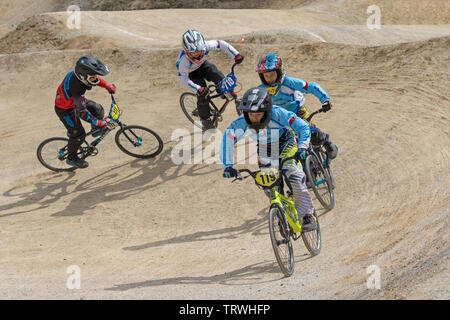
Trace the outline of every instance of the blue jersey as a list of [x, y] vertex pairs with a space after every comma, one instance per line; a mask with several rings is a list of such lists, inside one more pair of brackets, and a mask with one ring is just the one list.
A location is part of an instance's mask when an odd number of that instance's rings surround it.
[[[292, 112], [297, 113], [300, 108], [305, 102], [305, 98], [303, 93], [311, 93], [315, 95], [320, 101], [322, 103], [327, 100], [329, 100], [329, 95], [321, 88], [319, 84], [312, 82], [309, 83], [304, 80], [291, 77], [285, 76], [281, 85], [276, 94], [272, 95], [273, 104], [284, 108]], [[271, 86], [260, 84], [259, 87], [270, 88]]]
[[[271, 119], [264, 130], [259, 130], [259, 133], [254, 132], [250, 133], [250, 137], [261, 144], [270, 144], [276, 142], [278, 142], [290, 132], [287, 131], [293, 131], [297, 138], [297, 144], [299, 148], [306, 148], [309, 146], [310, 136], [310, 130], [309, 125], [295, 114], [277, 106], [273, 106]], [[245, 136], [248, 126], [243, 115], [242, 115], [231, 123], [225, 132], [222, 140], [220, 152], [220, 157], [224, 167], [228, 167], [233, 165], [234, 155], [234, 145]]]

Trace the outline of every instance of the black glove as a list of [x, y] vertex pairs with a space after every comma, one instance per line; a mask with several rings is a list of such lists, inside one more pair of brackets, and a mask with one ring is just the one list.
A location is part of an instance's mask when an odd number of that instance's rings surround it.
[[238, 54], [239, 55], [236, 55], [234, 59], [237, 64], [243, 63], [241, 62], [245, 59], [244, 58], [242, 55]]
[[200, 96], [205, 96], [209, 93], [209, 89], [206, 87], [200, 87], [197, 91], [197, 95]]
[[223, 177], [228, 178], [230, 178], [237, 177], [237, 172], [238, 174], [237, 170], [232, 167], [228, 167], [226, 168], [225, 168], [223, 173]]
[[328, 101], [326, 101], [322, 104], [322, 108], [323, 112], [326, 112], [330, 110], [332, 105], [330, 101], [326, 100]]

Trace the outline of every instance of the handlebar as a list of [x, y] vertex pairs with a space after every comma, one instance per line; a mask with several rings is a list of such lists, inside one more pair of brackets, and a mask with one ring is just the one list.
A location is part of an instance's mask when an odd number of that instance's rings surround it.
[[113, 103], [116, 104], [116, 102], [114, 98], [114, 93], [110, 93], [111, 97]]
[[234, 69], [237, 64], [237, 62], [236, 62], [232, 65], [231, 72], [232, 73], [234, 74]]
[[[216, 95], [211, 97], [211, 93], [212, 95], [216, 90], [216, 84], [211, 84], [206, 87], [208, 88], [210, 92], [206, 95], [206, 97], [213, 98], [215, 98], [221, 95], [221, 94]], [[234, 62], [231, 68], [231, 73], [234, 74], [234, 69], [237, 64], [237, 62]]]
[[[237, 170], [237, 176], [234, 180], [230, 181], [233, 182], [237, 180], [243, 180], [249, 177], [250, 176], [252, 176], [252, 178], [255, 178], [257, 173], [261, 171], [259, 170], [255, 171], [251, 171], [248, 169], [239, 169], [241, 170]], [[249, 174], [250, 175], [244, 176], [243, 175], [242, 177], [241, 172], [245, 172]]]
[[[237, 170], [237, 177], [233, 180], [231, 181], [233, 182], [237, 180], [243, 180], [249, 177], [250, 176], [255, 179], [258, 172], [262, 171], [260, 170], [253, 171], [243, 168], [245, 169], [241, 169]], [[287, 161], [293, 159], [298, 159], [296, 154], [293, 156], [282, 159], [280, 163], [280, 167], [282, 167], [285, 161]], [[239, 173], [244, 172], [250, 174], [246, 176], [243, 176]]]
[[312, 113], [310, 115], [306, 120], [308, 122], [310, 122], [314, 115], [315, 115], [324, 111], [322, 108], [320, 109], [319, 109]]

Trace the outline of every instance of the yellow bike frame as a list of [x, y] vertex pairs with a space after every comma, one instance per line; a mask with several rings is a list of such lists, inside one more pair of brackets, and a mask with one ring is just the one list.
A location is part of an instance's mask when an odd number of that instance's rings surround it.
[[256, 184], [266, 189], [270, 189], [271, 199], [271, 205], [275, 204], [279, 204], [283, 209], [288, 222], [292, 229], [294, 233], [301, 232], [302, 228], [298, 218], [298, 213], [295, 207], [294, 200], [293, 198], [289, 199], [289, 198], [282, 195], [277, 189], [278, 184], [280, 179], [282, 179], [280, 171], [276, 169], [272, 168], [268, 170], [264, 170], [257, 173], [255, 179]]

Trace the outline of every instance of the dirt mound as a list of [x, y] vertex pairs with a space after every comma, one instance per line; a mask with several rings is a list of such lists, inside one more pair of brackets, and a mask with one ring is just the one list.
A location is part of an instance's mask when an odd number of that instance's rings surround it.
[[114, 1], [102, 0], [82, 0], [72, 1], [66, 1], [66, 4], [78, 4], [82, 10], [95, 10], [110, 11], [133, 10], [162, 9], [187, 8], [194, 9], [246, 9], [269, 8], [292, 8], [315, 1], [313, 0], [303, 0], [285, 1], [277, 0], [273, 1], [265, 0], [201, 0], [194, 1], [186, 0], [118, 0]]
[[[181, 34], [188, 28], [195, 27], [202, 31], [207, 38], [223, 38], [238, 41], [243, 36], [247, 38], [245, 42], [262, 44], [287, 43], [313, 41], [319, 41], [306, 27], [294, 27], [298, 22], [298, 15], [292, 12], [280, 10], [242, 10], [238, 15], [232, 11], [183, 9], [177, 10], [115, 11], [116, 12], [84, 11], [80, 13], [80, 28], [68, 29], [67, 24], [69, 16], [65, 13], [51, 13], [34, 16], [24, 22], [0, 41], [0, 53], [11, 53], [26, 52], [56, 49], [84, 49], [129, 47], [134, 48], [158, 48], [179, 47]], [[327, 21], [326, 17], [317, 14], [303, 13], [301, 17], [305, 26], [316, 21]], [[218, 25], [210, 28], [211, 17], [220, 13], [221, 19], [225, 19], [231, 24], [225, 30]], [[279, 29], [271, 31], [268, 21], [278, 25]], [[199, 21], [192, 25], [190, 20], [193, 15], [197, 16]], [[271, 14], [264, 21], [257, 18]], [[248, 22], [242, 25], [242, 20]]]
[[66, 43], [67, 39], [66, 35], [67, 31], [63, 23], [51, 17], [39, 15], [31, 17], [19, 24], [15, 30], [9, 33], [4, 37], [0, 39], [0, 52], [5, 54], [57, 49]]
[[245, 1], [241, 0], [201, 0], [197, 1], [177, 0], [164, 1], [160, 0], [118, 0], [114, 1], [102, 0], [2, 0], [0, 3], [0, 38], [12, 31], [21, 23], [28, 18], [32, 16], [50, 12], [66, 12], [70, 5], [77, 5], [81, 11], [100, 10], [116, 11], [121, 10], [171, 9], [176, 8], [206, 9], [210, 8], [221, 9], [238, 9], [273, 8], [277, 9], [292, 8], [305, 3], [309, 3], [313, 0], [298, 0], [286, 2], [281, 0], [267, 1], [249, 0]]

